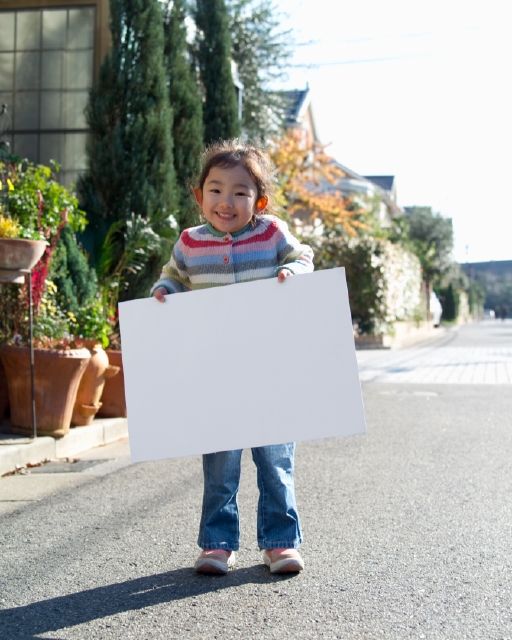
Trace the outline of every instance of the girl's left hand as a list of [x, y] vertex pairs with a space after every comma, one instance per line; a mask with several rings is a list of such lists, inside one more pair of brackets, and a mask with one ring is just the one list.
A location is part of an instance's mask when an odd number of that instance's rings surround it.
[[290, 271], [286, 269], [283, 269], [279, 271], [278, 276], [278, 282], [284, 282], [284, 280], [288, 277], [293, 275], [294, 274]]

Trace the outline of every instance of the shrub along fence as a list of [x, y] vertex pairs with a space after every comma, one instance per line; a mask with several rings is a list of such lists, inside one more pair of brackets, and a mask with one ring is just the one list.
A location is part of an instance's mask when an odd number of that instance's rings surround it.
[[324, 237], [308, 237], [307, 241], [314, 248], [316, 270], [343, 266], [346, 270], [347, 282], [353, 322], [357, 335], [377, 335], [393, 333], [395, 323], [401, 321], [419, 321], [425, 319], [425, 311], [421, 291], [421, 267], [417, 257], [397, 244], [385, 240], [366, 237], [349, 238], [338, 235]]

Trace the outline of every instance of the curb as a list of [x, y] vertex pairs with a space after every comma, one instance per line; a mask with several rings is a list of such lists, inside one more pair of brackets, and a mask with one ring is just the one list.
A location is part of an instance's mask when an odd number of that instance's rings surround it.
[[412, 331], [408, 334], [400, 336], [383, 335], [373, 336], [355, 336], [354, 340], [356, 350], [396, 350], [408, 348], [413, 346], [438, 340], [446, 336], [448, 332], [447, 327], [440, 327], [426, 331]]
[[35, 440], [12, 434], [0, 434], [0, 476], [12, 472], [18, 467], [24, 467], [28, 464], [36, 464], [46, 459], [70, 457], [87, 450], [113, 442], [128, 436], [127, 418], [96, 419], [91, 426], [72, 428], [68, 434], [58, 439], [45, 436], [39, 437]]

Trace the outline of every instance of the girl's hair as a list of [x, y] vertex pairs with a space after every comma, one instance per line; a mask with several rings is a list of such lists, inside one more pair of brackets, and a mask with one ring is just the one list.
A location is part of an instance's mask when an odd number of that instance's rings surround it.
[[201, 170], [196, 184], [202, 190], [211, 168], [216, 167], [226, 169], [241, 166], [247, 171], [257, 187], [257, 200], [264, 196], [268, 198], [268, 203], [264, 213], [276, 213], [275, 192], [275, 170], [267, 153], [253, 143], [245, 142], [236, 138], [227, 140], [221, 140], [208, 146], [200, 157], [200, 164]]

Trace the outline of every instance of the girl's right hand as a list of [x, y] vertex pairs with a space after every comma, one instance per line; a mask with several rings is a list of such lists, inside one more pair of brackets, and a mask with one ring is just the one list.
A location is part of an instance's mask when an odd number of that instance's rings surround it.
[[153, 292], [153, 296], [160, 302], [165, 302], [165, 295], [168, 295], [168, 290], [164, 287], [159, 287]]

